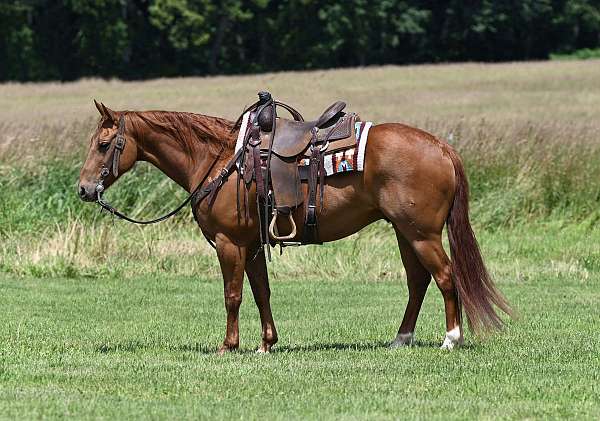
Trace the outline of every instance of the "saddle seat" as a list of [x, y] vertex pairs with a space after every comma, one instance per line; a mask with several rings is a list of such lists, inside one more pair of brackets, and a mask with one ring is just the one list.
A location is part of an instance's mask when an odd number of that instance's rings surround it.
[[[343, 144], [336, 144], [334, 148], [339, 149], [350, 147], [356, 142], [352, 137], [355, 114], [347, 114], [343, 112], [346, 105], [343, 101], [337, 101], [325, 110], [319, 118], [312, 121], [297, 121], [281, 118], [277, 118], [274, 132], [272, 152], [283, 158], [297, 157], [301, 155], [310, 156], [309, 148], [312, 138], [312, 130], [317, 129], [317, 144], [321, 145], [327, 142], [333, 142], [345, 139], [349, 140]], [[269, 132], [261, 132], [261, 150], [265, 151], [269, 149], [270, 136]]]

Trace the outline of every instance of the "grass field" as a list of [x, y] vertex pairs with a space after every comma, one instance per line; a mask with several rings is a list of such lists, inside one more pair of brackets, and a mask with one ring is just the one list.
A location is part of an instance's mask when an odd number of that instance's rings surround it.
[[[2, 301], [0, 332], [0, 418], [277, 418], [600, 418], [600, 182], [600, 61], [389, 67], [234, 77], [196, 78], [130, 82], [89, 80], [66, 84], [0, 84], [0, 294]], [[220, 273], [214, 251], [207, 246], [187, 214], [161, 225], [142, 229], [111, 220], [89, 204], [80, 203], [75, 194], [77, 176], [96, 117], [92, 97], [114, 108], [186, 110], [234, 118], [260, 89], [267, 89], [311, 117], [339, 97], [366, 120], [408, 122], [450, 139], [464, 158], [472, 189], [472, 218], [484, 255], [495, 280], [518, 313], [502, 333], [483, 339], [468, 334], [465, 347], [450, 353], [437, 349], [443, 337], [443, 302], [435, 286], [430, 287], [417, 328], [417, 347], [392, 351], [386, 348], [399, 326], [408, 295], [393, 231], [382, 221], [345, 240], [328, 245], [288, 250], [270, 265], [275, 319], [281, 339], [271, 356], [254, 355], [260, 332], [258, 315], [247, 284], [241, 318], [241, 352], [220, 358], [215, 355], [225, 324]], [[142, 165], [122, 179], [107, 193], [112, 202], [137, 217], [152, 216], [173, 207], [184, 194], [157, 171]]]
[[[520, 315], [500, 334], [481, 342], [470, 338], [462, 349], [449, 353], [438, 349], [443, 332], [442, 298], [434, 287], [427, 296], [417, 330], [417, 347], [392, 351], [386, 347], [399, 325], [407, 290], [401, 279], [379, 283], [366, 281], [357, 276], [338, 280], [312, 279], [307, 282], [281, 281], [273, 282], [273, 306], [281, 337], [275, 352], [267, 356], [253, 353], [261, 334], [256, 309], [248, 293], [241, 314], [241, 351], [221, 358], [214, 354], [221, 339], [224, 320], [221, 285], [212, 277], [164, 276], [88, 279], [5, 277], [1, 285], [4, 305], [0, 357], [0, 413], [7, 418], [70, 416], [116, 418], [339, 418], [598, 418], [600, 411], [600, 373], [598, 304], [600, 300], [600, 260], [579, 262], [562, 254], [584, 255], [579, 232], [551, 225], [542, 230], [508, 231], [482, 237], [502, 288]], [[600, 229], [592, 231], [588, 240], [600, 244]], [[398, 258], [393, 265], [399, 270]]]

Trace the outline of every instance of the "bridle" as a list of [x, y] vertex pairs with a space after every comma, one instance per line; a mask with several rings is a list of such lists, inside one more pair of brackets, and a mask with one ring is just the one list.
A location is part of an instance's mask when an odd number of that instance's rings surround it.
[[[119, 119], [118, 128], [114, 144], [112, 159], [112, 170], [115, 180], [118, 176], [118, 172], [121, 153], [124, 151], [126, 141], [124, 136], [125, 126], [125, 118], [122, 114]], [[110, 175], [110, 169], [104, 164], [101, 169], [99, 180], [95, 190], [97, 194], [98, 201], [101, 201], [101, 195], [104, 190], [103, 181]]]
[[96, 203], [111, 214], [132, 223], [142, 225], [147, 225], [157, 223], [165, 220], [177, 214], [195, 198], [195, 205], [199, 205], [205, 198], [209, 197], [209, 203], [212, 204], [219, 188], [227, 179], [230, 174], [235, 170], [237, 160], [240, 156], [240, 152], [236, 153], [227, 165], [220, 171], [219, 175], [204, 187], [202, 187], [218, 162], [224, 150], [224, 146], [222, 146], [212, 163], [197, 186], [182, 203], [173, 210], [163, 216], [150, 220], [143, 221], [134, 219], [123, 214], [103, 199], [102, 195], [105, 189], [103, 182], [110, 174], [110, 167], [115, 178], [117, 178], [121, 154], [125, 147], [126, 142], [125, 133], [125, 118], [122, 114], [119, 119], [118, 128], [114, 144], [113, 153], [111, 158], [112, 164], [108, 167], [105, 165], [102, 166], [97, 184], [95, 188], [96, 196]]

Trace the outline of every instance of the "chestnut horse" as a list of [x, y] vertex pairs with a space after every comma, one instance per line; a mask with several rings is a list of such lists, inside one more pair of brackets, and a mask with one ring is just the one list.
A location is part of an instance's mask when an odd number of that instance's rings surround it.
[[[461, 159], [450, 145], [428, 133], [402, 124], [388, 123], [373, 126], [369, 132], [363, 172], [351, 172], [328, 177], [325, 181], [323, 207], [318, 214], [320, 242], [328, 242], [347, 237], [375, 221], [385, 219], [393, 225], [407, 277], [409, 296], [405, 313], [392, 347], [413, 345], [416, 321], [432, 275], [443, 297], [446, 327], [442, 348], [451, 349], [463, 342], [462, 307], [473, 332], [477, 332], [500, 328], [503, 324], [496, 307], [509, 314], [510, 308], [493, 283], [485, 267], [468, 215], [468, 183]], [[238, 128], [235, 123], [221, 118], [189, 113], [154, 111], [114, 111], [96, 102], [102, 118], [91, 138], [87, 158], [81, 170], [78, 189], [81, 199], [92, 202], [98, 200], [97, 188], [106, 189], [139, 161], [150, 162], [186, 190], [192, 193], [198, 184], [214, 179], [233, 156]], [[258, 352], [268, 352], [278, 339], [270, 305], [270, 293], [265, 256], [260, 242], [254, 186], [249, 191], [248, 216], [242, 206], [239, 216], [237, 204], [238, 177], [228, 177], [211, 201], [205, 200], [191, 207], [203, 235], [215, 243], [224, 282], [224, 297], [227, 316], [225, 337], [219, 353], [234, 350], [239, 346], [238, 314], [242, 298], [243, 279], [246, 272], [259, 311], [262, 328], [262, 341]], [[119, 121], [123, 123], [122, 134], [125, 141], [113, 172], [104, 171], [113, 165]], [[298, 229], [297, 238], [302, 238], [304, 211], [300, 206], [293, 214]], [[446, 223], [452, 260], [447, 255], [442, 245], [442, 232]], [[280, 232], [290, 232], [286, 221], [281, 221]]]

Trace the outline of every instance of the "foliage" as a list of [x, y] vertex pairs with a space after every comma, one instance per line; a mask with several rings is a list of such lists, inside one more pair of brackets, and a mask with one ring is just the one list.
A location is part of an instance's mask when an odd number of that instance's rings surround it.
[[583, 60], [596, 59], [600, 59], [600, 48], [595, 49], [585, 49], [577, 50], [571, 53], [562, 54], [560, 53], [554, 53], [549, 56], [553, 60]]
[[285, 1], [259, 0], [248, 1], [230, 0], [217, 2], [213, 0], [4, 0], [0, 6], [0, 80], [68, 80], [91, 75], [137, 79], [162, 76], [260, 72], [277, 70], [361, 66], [377, 64], [461, 61], [498, 61], [548, 58], [551, 52], [568, 53], [586, 48], [597, 48], [600, 44], [600, 2], [596, 0], [527, 0], [518, 2], [449, 0], [442, 2], [423, 0], [289, 0]]

